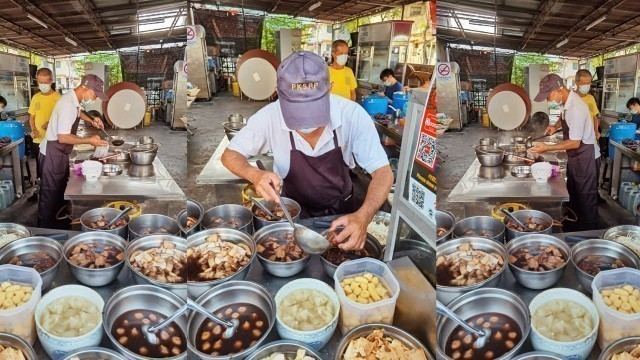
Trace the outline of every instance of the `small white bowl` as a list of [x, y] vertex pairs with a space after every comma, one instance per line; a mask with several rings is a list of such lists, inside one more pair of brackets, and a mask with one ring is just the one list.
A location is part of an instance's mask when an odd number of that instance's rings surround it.
[[100, 295], [95, 291], [85, 286], [77, 285], [66, 285], [52, 289], [41, 299], [36, 308], [35, 315], [36, 328], [38, 337], [42, 346], [48, 355], [54, 360], [61, 359], [68, 353], [75, 350], [86, 347], [94, 347], [99, 345], [104, 332], [102, 324], [102, 317], [95, 328], [86, 334], [81, 336], [70, 338], [66, 338], [60, 337], [47, 333], [41, 325], [40, 319], [45, 308], [52, 302], [61, 298], [75, 296], [84, 298], [95, 304], [98, 308], [101, 318], [104, 305], [104, 301]]
[[84, 177], [85, 177], [87, 181], [96, 181], [102, 173], [102, 165], [99, 161], [87, 160], [82, 163], [82, 173]]
[[[338, 316], [340, 312], [340, 303], [337, 295], [333, 289], [323, 281], [309, 278], [304, 278], [292, 281], [283, 286], [277, 293], [275, 297], [276, 309], [276, 328], [280, 337], [285, 340], [295, 340], [306, 344], [315, 350], [320, 350], [328, 343], [336, 329], [338, 324]], [[335, 313], [330, 323], [319, 329], [312, 331], [301, 331], [293, 329], [286, 325], [281, 321], [277, 311], [283, 298], [294, 291], [304, 289], [317, 290], [328, 296], [334, 307]]]
[[530, 339], [534, 349], [538, 351], [547, 351], [562, 355], [570, 359], [587, 359], [596, 341], [599, 324], [599, 315], [596, 307], [590, 299], [580, 292], [571, 289], [563, 288], [554, 288], [540, 293], [529, 303], [529, 309], [532, 316], [540, 306], [552, 300], [566, 300], [573, 301], [584, 307], [592, 317], [594, 325], [592, 330], [585, 338], [570, 342], [561, 342], [552, 340], [540, 334], [536, 328], [532, 318], [531, 325], [531, 335]]

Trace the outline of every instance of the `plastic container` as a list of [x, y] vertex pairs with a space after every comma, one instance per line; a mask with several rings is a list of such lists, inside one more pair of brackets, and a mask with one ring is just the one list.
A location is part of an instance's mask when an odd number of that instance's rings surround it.
[[390, 100], [385, 96], [378, 96], [377, 94], [373, 94], [366, 97], [362, 100], [362, 105], [365, 110], [371, 116], [378, 114], [386, 114], [389, 104], [388, 100]]
[[611, 343], [621, 338], [633, 336], [640, 336], [640, 313], [632, 314], [625, 314], [614, 310], [606, 306], [599, 292], [605, 288], [618, 287], [626, 285], [630, 285], [640, 290], [640, 270], [628, 268], [621, 268], [612, 270], [604, 271], [595, 276], [592, 285], [592, 297], [600, 317], [600, 322], [598, 338], [598, 344], [602, 350]]
[[637, 188], [629, 192], [625, 200], [625, 202], [623, 206], [629, 211], [633, 211], [632, 210], [633, 203], [636, 197], [640, 192]]
[[[11, 138], [12, 141], [16, 141], [20, 139], [24, 139], [25, 135], [23, 123], [16, 121], [5, 121], [0, 123], [0, 138], [5, 136]], [[18, 145], [20, 157], [23, 157], [25, 153], [25, 141]], [[20, 166], [18, 165], [14, 164], [14, 166]]]
[[[334, 286], [340, 302], [340, 329], [343, 335], [352, 329], [360, 325], [372, 323], [392, 324], [397, 300], [400, 291], [400, 287], [396, 278], [386, 264], [378, 260], [367, 258], [343, 262], [336, 270], [334, 274]], [[365, 273], [370, 273], [379, 277], [383, 281], [387, 288], [393, 295], [388, 299], [369, 304], [362, 304], [355, 302], [348, 298], [340, 284], [340, 280], [346, 277], [352, 277], [362, 275]]]
[[393, 95], [392, 106], [393, 108], [401, 110], [400, 116], [401, 118], [406, 116], [406, 112], [409, 96], [408, 92], [404, 92], [400, 91], [402, 92], [395, 92]]
[[0, 283], [7, 281], [35, 286], [32, 295], [28, 302], [12, 310], [0, 310], [0, 332], [5, 332], [13, 334], [20, 337], [32, 345], [36, 342], [36, 330], [34, 316], [36, 307], [41, 297], [42, 280], [38, 272], [34, 269], [20, 266], [10, 265], [0, 265]]
[[9, 187], [5, 185], [0, 185], [0, 192], [3, 199], [3, 201], [6, 205], [6, 207], [7, 207], [12, 204], [11, 196]]
[[[635, 123], [620, 122], [616, 123], [610, 124], [609, 139], [616, 142], [621, 143], [625, 139], [635, 139], [635, 134], [637, 127]], [[610, 144], [609, 147], [609, 158], [613, 159], [615, 155], [615, 147]]]
[[5, 203], [4, 197], [0, 195], [0, 210], [3, 210], [9, 205]]
[[618, 200], [621, 205], [624, 206], [625, 203], [626, 205], [626, 200], [630, 192], [634, 190], [636, 188], [634, 184], [633, 183], [630, 185], [628, 185], [621, 189], [621, 195]]
[[622, 197], [623, 191], [624, 188], [632, 185], [632, 183], [630, 182], [621, 182], [619, 187], [618, 190], [618, 199], [620, 199]]
[[15, 190], [14, 185], [12, 180], [5, 180], [0, 184], [9, 186], [10, 190], [11, 200], [12, 202], [15, 201]]

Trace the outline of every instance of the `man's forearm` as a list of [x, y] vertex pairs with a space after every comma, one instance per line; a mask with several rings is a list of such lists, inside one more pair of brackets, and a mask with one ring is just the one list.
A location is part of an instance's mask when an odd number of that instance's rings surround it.
[[245, 157], [241, 154], [233, 150], [226, 149], [222, 155], [221, 160], [224, 166], [235, 175], [250, 181], [250, 182], [254, 183], [256, 177], [261, 170], [255, 168], [250, 165]]
[[30, 115], [29, 122], [31, 131], [35, 131], [36, 129], [35, 121], [35, 117], [34, 115]]
[[579, 148], [580, 146], [581, 141], [577, 140], [566, 140], [553, 145], [550, 145], [546, 148], [550, 151], [567, 150], [571, 150]]
[[357, 211], [362, 214], [368, 219], [372, 218], [386, 200], [391, 188], [393, 184], [393, 173], [388, 165], [377, 170], [372, 173], [372, 179], [369, 185], [364, 203]]
[[65, 144], [69, 144], [73, 145], [80, 144], [90, 144], [91, 142], [91, 138], [83, 138], [76, 135], [70, 134], [59, 134], [58, 137], [58, 142]]
[[352, 101], [356, 101], [356, 93], [355, 89], [353, 91], [352, 89], [350, 93], [351, 99]]

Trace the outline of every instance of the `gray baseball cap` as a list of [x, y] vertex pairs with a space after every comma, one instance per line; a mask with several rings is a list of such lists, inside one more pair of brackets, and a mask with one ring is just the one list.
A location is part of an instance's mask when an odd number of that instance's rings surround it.
[[280, 106], [286, 126], [292, 130], [321, 127], [330, 124], [330, 82], [328, 68], [325, 62], [319, 55], [305, 51], [300, 51], [292, 54], [283, 60], [277, 70], [277, 87]]
[[555, 90], [559, 89], [563, 87], [563, 79], [559, 75], [555, 74], [548, 74], [541, 79], [539, 85], [539, 92], [534, 99], [537, 102], [541, 102], [545, 101], [551, 92]]
[[104, 87], [104, 82], [100, 77], [96, 75], [91, 74], [83, 76], [81, 81], [81, 85], [94, 91], [97, 97], [104, 101], [109, 99], [103, 91]]

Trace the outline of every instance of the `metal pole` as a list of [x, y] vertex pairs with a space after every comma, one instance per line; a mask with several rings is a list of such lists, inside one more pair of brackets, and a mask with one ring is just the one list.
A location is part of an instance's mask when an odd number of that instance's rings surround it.
[[243, 19], [243, 26], [244, 38], [245, 52], [248, 51], [247, 37], [246, 28], [246, 18], [244, 10], [244, 0], [243, 0], [241, 4]]

